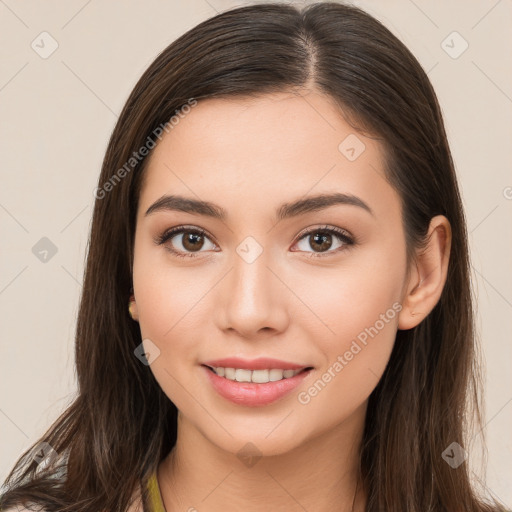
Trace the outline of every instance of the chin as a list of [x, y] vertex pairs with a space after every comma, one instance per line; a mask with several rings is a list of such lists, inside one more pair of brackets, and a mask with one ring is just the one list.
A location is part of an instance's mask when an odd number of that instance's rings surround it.
[[241, 422], [236, 425], [232, 422], [227, 429], [229, 434], [220, 427], [213, 429], [211, 420], [205, 423], [205, 430], [199, 428], [204, 437], [220, 449], [236, 456], [242, 460], [246, 458], [275, 456], [287, 453], [296, 449], [312, 437], [304, 429], [304, 425], [289, 424], [283, 425], [287, 420], [282, 421], [286, 414], [277, 420], [272, 421], [270, 427], [268, 420], [259, 424], [253, 419], [249, 422]]

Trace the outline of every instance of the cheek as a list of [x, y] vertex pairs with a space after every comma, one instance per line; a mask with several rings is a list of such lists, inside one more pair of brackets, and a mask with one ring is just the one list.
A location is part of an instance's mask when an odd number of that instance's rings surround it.
[[204, 315], [203, 311], [205, 290], [201, 284], [206, 282], [197, 278], [191, 269], [186, 270], [174, 268], [168, 263], [162, 262], [166, 255], [161, 255], [157, 262], [154, 256], [157, 251], [146, 251], [142, 249], [135, 253], [133, 275], [134, 289], [136, 297], [139, 316], [139, 323], [142, 339], [148, 339], [158, 347], [160, 355], [150, 364], [150, 370], [164, 392], [178, 408], [185, 407], [190, 399], [183, 386], [190, 377], [190, 368], [196, 367], [199, 350], [197, 337], [190, 335], [197, 331], [197, 324]]
[[157, 249], [136, 246], [135, 251], [133, 274], [133, 280], [139, 316], [139, 321], [143, 337], [153, 337], [164, 345], [161, 349], [166, 349], [172, 339], [178, 337], [174, 334], [188, 328], [201, 309], [201, 301], [205, 294], [206, 281], [197, 276], [197, 272], [191, 268], [180, 268], [170, 263], [170, 257], [162, 247]]
[[[168, 398], [181, 410], [188, 410], [191, 401], [188, 383], [191, 377], [191, 369], [199, 371], [196, 367], [199, 350], [199, 339], [191, 334], [197, 331], [197, 324], [204, 315], [202, 308], [205, 291], [199, 284], [196, 285], [191, 273], [174, 269], [169, 265], [134, 265], [134, 284], [139, 314], [139, 323], [142, 338], [151, 340], [159, 349], [159, 356], [150, 364], [150, 369], [159, 385]], [[200, 400], [195, 389], [194, 397]]]
[[359, 279], [357, 287], [344, 289], [341, 293], [335, 282], [327, 293], [332, 292], [333, 301], [328, 301], [323, 297], [323, 306], [317, 310], [323, 312], [322, 320], [329, 329], [324, 328], [323, 334], [315, 338], [315, 345], [322, 354], [323, 363], [305, 388], [298, 393], [297, 400], [307, 413], [308, 418], [321, 417], [323, 425], [334, 425], [347, 418], [357, 410], [368, 398], [377, 385], [388, 363], [394, 345], [397, 329], [398, 315], [402, 305], [396, 300], [399, 290], [389, 283], [379, 290], [375, 289], [374, 283], [365, 287]]
[[337, 353], [361, 333], [375, 325], [379, 331], [395, 327], [398, 321], [397, 306], [401, 296], [405, 267], [405, 260], [388, 250], [361, 252], [341, 263], [338, 268], [323, 268], [315, 271], [315, 276], [298, 273], [295, 279], [295, 290], [308, 306], [314, 315], [309, 315], [323, 330], [318, 331], [321, 339], [325, 340], [320, 348], [332, 357], [333, 353]]

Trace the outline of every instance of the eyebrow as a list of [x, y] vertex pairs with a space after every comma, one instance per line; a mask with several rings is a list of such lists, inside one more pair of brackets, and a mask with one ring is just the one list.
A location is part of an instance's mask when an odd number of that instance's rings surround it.
[[[335, 205], [350, 205], [359, 207], [374, 216], [373, 211], [363, 200], [356, 196], [350, 194], [340, 193], [332, 193], [305, 197], [289, 203], [282, 204], [275, 212], [276, 218], [279, 221], [308, 213], [322, 210]], [[180, 211], [192, 214], [207, 216], [223, 221], [227, 219], [228, 215], [226, 210], [212, 202], [195, 199], [177, 195], [164, 195], [152, 204], [146, 211], [145, 216], [160, 211]]]

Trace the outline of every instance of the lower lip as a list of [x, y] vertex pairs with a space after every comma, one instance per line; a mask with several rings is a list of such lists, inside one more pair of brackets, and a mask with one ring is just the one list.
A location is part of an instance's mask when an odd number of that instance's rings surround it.
[[219, 376], [205, 366], [202, 367], [215, 390], [223, 397], [236, 404], [252, 407], [262, 406], [267, 405], [284, 397], [297, 387], [303, 380], [306, 376], [310, 374], [311, 370], [303, 371], [292, 377], [277, 381], [259, 384], [255, 383], [233, 381]]

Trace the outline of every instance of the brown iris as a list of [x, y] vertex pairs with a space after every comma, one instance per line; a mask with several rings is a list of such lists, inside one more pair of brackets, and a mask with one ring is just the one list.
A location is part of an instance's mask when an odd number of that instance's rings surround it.
[[327, 233], [317, 232], [309, 236], [309, 241], [312, 248], [315, 248], [315, 245], [319, 248], [321, 252], [328, 250], [332, 245], [332, 235]]

